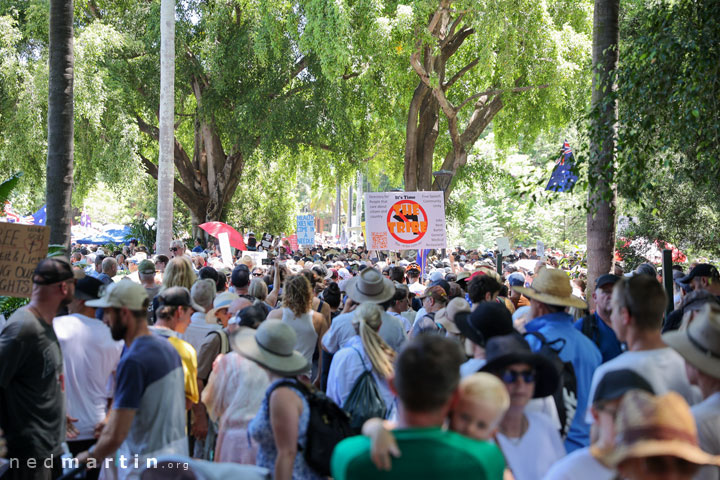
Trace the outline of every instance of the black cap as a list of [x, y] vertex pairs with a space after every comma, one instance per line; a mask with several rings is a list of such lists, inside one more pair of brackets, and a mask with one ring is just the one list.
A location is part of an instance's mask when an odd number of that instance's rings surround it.
[[250, 274], [249, 270], [247, 266], [243, 264], [240, 265], [236, 266], [232, 272], [231, 281], [232, 285], [238, 288], [243, 288], [250, 284]]
[[703, 277], [720, 278], [720, 274], [715, 266], [708, 264], [699, 264], [693, 268], [688, 275], [678, 280], [681, 284], [688, 284], [693, 278], [698, 277]]
[[168, 288], [161, 292], [157, 296], [160, 307], [167, 306], [183, 306], [192, 308], [197, 311], [204, 312], [204, 308], [200, 307], [196, 303], [192, 301], [190, 291], [184, 287], [177, 286]]
[[32, 282], [38, 285], [48, 285], [75, 278], [81, 278], [85, 275], [80, 270], [74, 271], [69, 260], [66, 257], [56, 256], [55, 257], [47, 258], [40, 261], [33, 273]]
[[607, 285], [614, 285], [620, 278], [619, 276], [612, 274], [604, 274], [597, 278], [595, 286], [595, 289], [601, 288]]
[[593, 405], [601, 401], [614, 400], [621, 397], [630, 390], [643, 390], [654, 395], [655, 393], [652, 387], [646, 379], [634, 371], [629, 369], [621, 369], [608, 372], [601, 378], [596, 387], [594, 396], [592, 400]]
[[480, 302], [472, 313], [464, 312], [458, 312], [455, 317], [455, 323], [462, 335], [483, 348], [489, 339], [496, 336], [506, 335], [514, 332], [513, 324], [511, 315], [508, 309], [503, 305], [497, 302]]
[[81, 300], [94, 300], [100, 298], [99, 291], [104, 285], [101, 281], [93, 277], [87, 276], [78, 280], [75, 289], [75, 298]]

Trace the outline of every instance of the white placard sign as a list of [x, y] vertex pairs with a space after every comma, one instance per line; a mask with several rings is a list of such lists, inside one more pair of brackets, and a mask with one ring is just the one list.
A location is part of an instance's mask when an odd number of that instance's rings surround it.
[[508, 237], [500, 237], [496, 239], [496, 240], [498, 248], [503, 255], [504, 256], [508, 256], [511, 252], [510, 243]]
[[227, 233], [223, 232], [218, 234], [218, 236], [220, 247], [221, 255], [224, 265], [229, 268], [233, 268], [233, 258], [229, 241], [229, 237]]
[[546, 256], [545, 255], [545, 246], [543, 242], [541, 241], [537, 241], [537, 247], [536, 245], [537, 252], [537, 256], [540, 257]]
[[261, 252], [253, 251], [244, 251], [242, 256], [248, 256], [252, 258], [255, 265], [256, 266], [260, 266], [262, 263], [262, 259], [266, 259], [268, 254], [266, 250]]
[[422, 192], [371, 192], [365, 194], [366, 222], [366, 245], [371, 250], [446, 249], [446, 229], [443, 192], [437, 191], [424, 191]]

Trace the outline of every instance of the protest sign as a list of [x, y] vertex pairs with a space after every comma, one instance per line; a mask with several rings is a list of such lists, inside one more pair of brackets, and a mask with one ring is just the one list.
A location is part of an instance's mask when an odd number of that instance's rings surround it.
[[272, 248], [274, 238], [272, 234], [264, 233], [261, 239], [260, 244], [260, 248], [261, 246], [263, 250], [268, 250]]
[[247, 252], [243, 252], [243, 257], [248, 256], [252, 258], [255, 266], [260, 266], [262, 263], [262, 259], [266, 259], [268, 254], [267, 251], [256, 252], [250, 251], [245, 251]]
[[538, 257], [542, 257], [545, 256], [545, 246], [543, 242], [541, 241], [537, 241], [537, 247], [536, 245], [537, 255]]
[[498, 249], [502, 254], [504, 256], [510, 255], [511, 251], [509, 239], [508, 237], [500, 237], [496, 239]]
[[5, 296], [30, 298], [32, 290], [32, 273], [39, 262], [47, 256], [50, 232], [50, 228], [45, 226], [26, 225], [13, 223], [0, 223], [0, 295]]
[[378, 250], [437, 249], [446, 248], [446, 232], [443, 193], [438, 191], [429, 191], [425, 192], [371, 192], [365, 194], [366, 216], [366, 243], [369, 249]]
[[228, 233], [223, 232], [219, 233], [217, 238], [219, 239], [221, 255], [223, 263], [226, 267], [233, 268], [233, 259], [230, 247], [229, 238]]
[[315, 230], [314, 215], [299, 215], [297, 218], [297, 226], [296, 233], [299, 245], [315, 245]]

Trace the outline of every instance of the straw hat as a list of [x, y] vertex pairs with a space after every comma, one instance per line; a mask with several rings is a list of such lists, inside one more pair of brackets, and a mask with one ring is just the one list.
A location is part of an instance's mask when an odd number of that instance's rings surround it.
[[579, 297], [572, 295], [572, 288], [569, 277], [564, 271], [557, 269], [541, 268], [531, 287], [513, 287], [514, 290], [529, 298], [549, 305], [573, 307], [587, 309], [587, 303]]
[[461, 332], [455, 322], [456, 315], [461, 312], [470, 313], [471, 309], [469, 304], [464, 298], [456, 297], [448, 302], [447, 306], [437, 311], [435, 315], [435, 321], [440, 324], [449, 332], [456, 335], [460, 335]]
[[360, 274], [348, 280], [345, 290], [349, 297], [356, 303], [369, 302], [379, 304], [387, 301], [394, 297], [396, 288], [391, 280], [382, 276], [381, 273], [373, 268], [365, 268]]
[[232, 340], [234, 350], [241, 355], [253, 361], [271, 371], [283, 376], [295, 376], [308, 370], [309, 366], [308, 362], [302, 354], [294, 349], [297, 339], [295, 331], [288, 325], [279, 320], [265, 320], [258, 328], [253, 336], [245, 335], [235, 335]]
[[663, 341], [683, 356], [685, 360], [704, 373], [714, 378], [720, 378], [720, 308], [707, 303], [701, 310], [685, 330], [669, 332], [663, 335]]
[[619, 408], [615, 422], [616, 436], [614, 447], [604, 451], [593, 447], [593, 453], [612, 467], [616, 467], [626, 459], [659, 456], [673, 456], [698, 465], [720, 465], [720, 457], [706, 453], [699, 448], [695, 420], [687, 403], [678, 393], [671, 392], [661, 396], [654, 396], [644, 391], [634, 390], [625, 394]]

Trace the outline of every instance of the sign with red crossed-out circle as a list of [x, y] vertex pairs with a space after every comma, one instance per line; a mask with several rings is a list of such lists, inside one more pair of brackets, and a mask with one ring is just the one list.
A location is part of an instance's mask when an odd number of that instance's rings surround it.
[[433, 192], [372, 192], [366, 193], [366, 223], [366, 243], [369, 250], [399, 250], [436, 248], [446, 248], [446, 237], [443, 192]]

